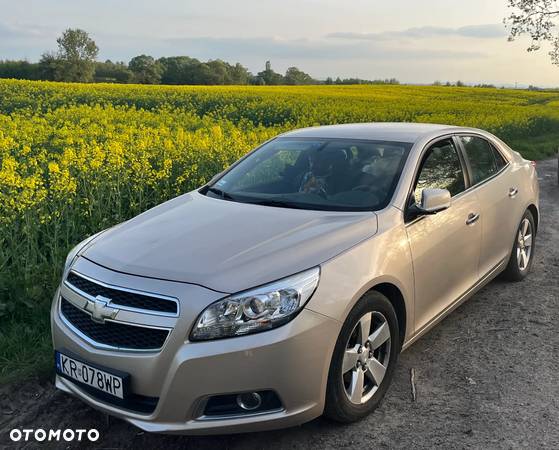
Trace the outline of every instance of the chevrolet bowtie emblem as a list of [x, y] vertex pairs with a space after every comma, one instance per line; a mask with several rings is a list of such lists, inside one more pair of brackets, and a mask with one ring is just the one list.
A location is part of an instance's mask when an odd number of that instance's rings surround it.
[[105, 297], [98, 295], [94, 301], [88, 300], [84, 308], [84, 309], [90, 313], [92, 320], [98, 323], [104, 323], [106, 319], [114, 319], [119, 311], [120, 310], [108, 306], [111, 300]]

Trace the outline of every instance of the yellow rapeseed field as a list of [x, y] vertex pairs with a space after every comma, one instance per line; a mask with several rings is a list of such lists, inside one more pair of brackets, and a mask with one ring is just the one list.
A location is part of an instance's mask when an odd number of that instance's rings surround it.
[[531, 159], [553, 154], [559, 144], [559, 93], [473, 88], [390, 86], [227, 87], [161, 86], [82, 84], [0, 80], [0, 378], [47, 365], [51, 357], [47, 310], [68, 249], [86, 236], [129, 218], [161, 202], [199, 186], [259, 143], [283, 131], [297, 127], [323, 124], [378, 121], [404, 121], [444, 123], [481, 127], [493, 132]]

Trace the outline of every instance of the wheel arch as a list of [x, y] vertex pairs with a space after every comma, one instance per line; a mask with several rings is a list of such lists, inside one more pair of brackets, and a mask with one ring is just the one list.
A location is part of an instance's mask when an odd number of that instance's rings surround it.
[[532, 204], [530, 204], [527, 208], [531, 213], [533, 217], [534, 221], [535, 229], [536, 233], [538, 231], [539, 223], [539, 213], [537, 208], [536, 205]]
[[389, 282], [382, 282], [371, 287], [368, 291], [376, 291], [386, 296], [393, 306], [395, 310], [398, 321], [399, 329], [400, 346], [402, 346], [404, 342], [406, 334], [407, 316], [406, 306], [404, 297], [400, 289], [396, 285]]

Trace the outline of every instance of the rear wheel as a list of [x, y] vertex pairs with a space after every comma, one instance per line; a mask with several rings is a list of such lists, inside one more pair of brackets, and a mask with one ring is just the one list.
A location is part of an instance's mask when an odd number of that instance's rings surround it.
[[385, 296], [372, 290], [360, 299], [350, 313], [343, 326], [336, 344], [329, 373], [326, 397], [325, 415], [334, 420], [347, 423], [361, 419], [378, 407], [391, 381], [400, 348], [398, 322], [393, 306]]
[[535, 238], [535, 226], [534, 219], [531, 212], [527, 209], [519, 225], [508, 264], [503, 274], [505, 278], [511, 281], [520, 281], [524, 279], [530, 271], [533, 261]]

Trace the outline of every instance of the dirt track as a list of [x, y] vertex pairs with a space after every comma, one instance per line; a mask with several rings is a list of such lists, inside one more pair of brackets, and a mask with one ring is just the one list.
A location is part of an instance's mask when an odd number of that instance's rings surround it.
[[[98, 429], [102, 437], [92, 447], [115, 448], [150, 448], [235, 449], [258, 448], [276, 449], [309, 448], [334, 449], [346, 447], [359, 448], [559, 448], [559, 243], [559, 188], [557, 184], [556, 159], [538, 163], [541, 188], [541, 223], [536, 248], [536, 258], [531, 276], [522, 283], [510, 284], [496, 280], [450, 315], [436, 328], [401, 355], [395, 378], [383, 404], [375, 413], [357, 424], [342, 426], [320, 419], [296, 428], [265, 433], [215, 437], [185, 437], [149, 435], [119, 420], [111, 419], [68, 396], [55, 391], [50, 380], [0, 387], [0, 448], [11, 443], [8, 437], [11, 428], [48, 428]], [[411, 396], [410, 371], [413, 367], [416, 377], [417, 399], [413, 402]], [[59, 448], [78, 448], [78, 444], [58, 443]], [[29, 447], [38, 448], [37, 442], [28, 442]]]

